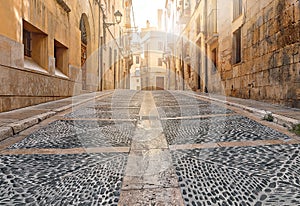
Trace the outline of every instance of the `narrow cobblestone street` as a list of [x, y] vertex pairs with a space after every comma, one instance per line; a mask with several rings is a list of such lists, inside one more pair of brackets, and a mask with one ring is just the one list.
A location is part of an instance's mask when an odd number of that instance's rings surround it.
[[[151, 205], [256, 205], [281, 205], [293, 206], [300, 205], [300, 153], [299, 137], [289, 132], [283, 127], [271, 122], [264, 121], [259, 117], [242, 109], [218, 102], [209, 100], [203, 96], [186, 92], [172, 91], [143, 91], [115, 90], [63, 111], [5, 140], [0, 143], [0, 184], [5, 186], [0, 187], [0, 205]], [[46, 109], [42, 104], [35, 108]]]

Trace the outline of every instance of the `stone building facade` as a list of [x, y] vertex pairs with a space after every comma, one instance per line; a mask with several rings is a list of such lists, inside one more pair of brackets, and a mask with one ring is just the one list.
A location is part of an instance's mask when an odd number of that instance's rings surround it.
[[[1, 22], [0, 27], [0, 103], [0, 112], [6, 111], [68, 97], [82, 93], [87, 92], [113, 88], [112, 85], [104, 86], [106, 81], [114, 85], [110, 79], [115, 75], [105, 71], [104, 64], [108, 65], [108, 59], [109, 50], [105, 46], [106, 42], [115, 42], [113, 37], [117, 38], [119, 32], [116, 25], [111, 27], [110, 34], [104, 40], [104, 30], [107, 30], [103, 22], [104, 14], [106, 17], [105, 22], [114, 22], [114, 11], [119, 10], [125, 15], [128, 16], [125, 11], [130, 4], [125, 5], [125, 1], [99, 0], [51, 0], [47, 1], [39, 0], [11, 0], [7, 1], [1, 0], [0, 13]], [[123, 62], [123, 58], [119, 58], [117, 62]], [[123, 68], [121, 64], [115, 68]], [[127, 23], [123, 20], [122, 24]]]
[[243, 0], [215, 0], [211, 1], [199, 0], [166, 0], [167, 21], [169, 25], [176, 25], [169, 31], [179, 35], [172, 53], [177, 73], [184, 81], [185, 87], [180, 85], [177, 89], [188, 89], [199, 90], [203, 92], [216, 93], [242, 98], [259, 100], [286, 105], [292, 107], [300, 107], [300, 91], [299, 38], [300, 20], [299, 15], [300, 5], [299, 0], [259, 0], [255, 1]]
[[141, 44], [143, 48], [143, 57], [142, 57], [140, 73], [141, 77], [141, 90], [162, 90], [167, 89], [167, 85], [168, 79], [166, 65], [164, 62], [163, 56], [165, 40], [165, 35], [163, 32], [152, 29], [154, 28], [148, 28], [143, 30], [141, 34], [142, 36], [141, 40]]

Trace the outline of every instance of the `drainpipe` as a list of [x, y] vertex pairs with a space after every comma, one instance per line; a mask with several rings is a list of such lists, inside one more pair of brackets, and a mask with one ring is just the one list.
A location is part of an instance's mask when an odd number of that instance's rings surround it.
[[103, 59], [102, 58], [102, 40], [100, 35], [101, 35], [101, 7], [100, 9], [101, 4], [101, 0], [100, 0], [96, 3], [98, 3], [99, 13], [99, 17], [98, 21], [99, 25], [98, 34], [98, 82], [99, 86], [98, 84], [99, 91], [102, 91], [102, 63]]
[[182, 45], [181, 52], [181, 63], [180, 67], [181, 65], [182, 79], [182, 90], [185, 90], [185, 82], [184, 67], [184, 62], [183, 57], [184, 59], [184, 55], [183, 48], [184, 50], [183, 45], [183, 36], [182, 38], [181, 47]]
[[208, 25], [207, 13], [208, 15], [207, 10], [207, 0], [205, 0], [205, 7], [204, 5], [205, 12], [204, 10], [205, 16], [204, 14], [205, 18], [205, 23], [206, 21], [205, 28], [206, 33], [205, 36], [205, 55], [206, 55], [204, 59], [205, 63], [204, 61], [205, 80], [204, 83], [205, 81], [204, 92], [207, 93], [208, 93], [208, 47], [206, 42], [208, 33], [207, 28], [208, 30], [208, 26], [207, 23]]

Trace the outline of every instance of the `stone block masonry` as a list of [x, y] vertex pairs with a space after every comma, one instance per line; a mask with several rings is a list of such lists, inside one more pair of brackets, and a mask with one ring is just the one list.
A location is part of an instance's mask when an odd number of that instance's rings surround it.
[[299, 42], [300, 38], [300, 20], [299, 16], [300, 6], [299, 0], [283, 1], [264, 1], [255, 2], [258, 5], [250, 4], [245, 7], [245, 21], [242, 27], [242, 64], [232, 66], [232, 71], [238, 70], [231, 77], [222, 79], [224, 80], [231, 89], [226, 90], [227, 95], [244, 98], [267, 101], [273, 103], [277, 103], [296, 108], [300, 108], [300, 98], [299, 94], [300, 86], [299, 82], [300, 78], [300, 69], [299, 58], [300, 46]]

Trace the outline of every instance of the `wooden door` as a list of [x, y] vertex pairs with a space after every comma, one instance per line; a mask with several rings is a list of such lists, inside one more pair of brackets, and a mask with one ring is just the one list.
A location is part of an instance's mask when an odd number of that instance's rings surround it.
[[82, 76], [82, 89], [85, 90], [86, 90], [86, 76], [87, 74], [86, 67], [87, 69], [86, 65], [87, 53], [87, 49], [86, 45], [82, 43], [81, 46], [81, 60]]
[[164, 90], [164, 77], [156, 77], [156, 90]]

